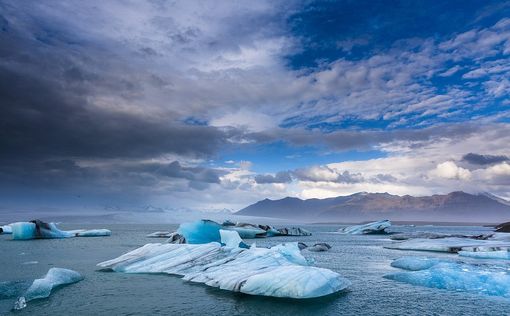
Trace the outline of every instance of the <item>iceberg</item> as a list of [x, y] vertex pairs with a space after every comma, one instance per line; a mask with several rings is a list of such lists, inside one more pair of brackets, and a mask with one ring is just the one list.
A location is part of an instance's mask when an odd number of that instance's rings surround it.
[[346, 234], [384, 234], [388, 233], [384, 230], [391, 226], [391, 222], [388, 220], [383, 220], [381, 221], [373, 222], [361, 225], [350, 226], [339, 230], [339, 232]]
[[238, 223], [234, 225], [222, 226], [222, 229], [226, 230], [230, 230], [238, 232], [241, 238], [246, 238], [251, 239], [255, 238], [266, 237], [267, 232], [257, 226], [251, 224], [245, 223]]
[[151, 233], [145, 236], [147, 237], [150, 238], [169, 238], [173, 234], [172, 232], [164, 231], [158, 231]]
[[[413, 262], [410, 257], [395, 266], [412, 271], [394, 273], [384, 276], [385, 278], [414, 285], [448, 290], [453, 291], [462, 291], [471, 293], [495, 296], [510, 297], [510, 275], [506, 266], [498, 266], [476, 265], [437, 259], [419, 259]], [[422, 263], [421, 268], [415, 263]]]
[[297, 244], [300, 250], [306, 249], [306, 250], [314, 252], [322, 252], [327, 251], [332, 248], [331, 247], [329, 244], [325, 243], [317, 243], [312, 246], [308, 246], [304, 243], [301, 242]]
[[393, 267], [411, 271], [417, 271], [427, 269], [441, 262], [441, 260], [436, 258], [416, 257], [403, 257], [395, 260], [391, 263], [392, 268]]
[[457, 253], [462, 250], [469, 251], [490, 251], [505, 250], [510, 248], [510, 242], [506, 241], [492, 240], [480, 240], [464, 238], [458, 238], [454, 237], [452, 238], [430, 239], [424, 239], [420, 238], [407, 240], [400, 242], [395, 242], [383, 247], [390, 249], [407, 250], [430, 251], [440, 252]]
[[236, 231], [220, 230], [221, 242], [213, 242], [198, 244], [186, 244], [150, 243], [114, 259], [97, 264], [102, 270], [129, 273], [163, 273], [181, 276], [183, 280], [200, 283], [226, 290], [253, 295], [294, 298], [299, 299], [321, 297], [341, 291], [348, 287], [351, 283], [337, 273], [327, 269], [309, 266], [307, 261], [301, 254], [297, 243], [280, 244], [271, 248], [258, 248], [253, 246], [249, 249], [245, 249], [238, 246], [242, 240]]
[[28, 302], [35, 299], [39, 299], [48, 297], [53, 289], [57, 287], [78, 282], [84, 278], [77, 272], [72, 270], [60, 268], [51, 268], [43, 278], [34, 280], [26, 292], [22, 296], [18, 298], [13, 308], [17, 310], [25, 308]]
[[510, 260], [510, 252], [507, 250], [496, 250], [494, 251], [460, 251], [458, 252], [459, 256], [466, 257], [468, 257], [480, 259], [501, 259]]
[[181, 235], [176, 232], [173, 233], [172, 232], [166, 241], [166, 243], [182, 244], [186, 243], [186, 241], [185, 237]]
[[11, 224], [7, 225], [0, 226], [0, 234], [12, 234], [12, 229], [10, 225]]
[[79, 237], [86, 237], [107, 236], [111, 236], [111, 231], [106, 229], [80, 230], [63, 231], [58, 228], [55, 223], [48, 223], [38, 220], [34, 220], [29, 222], [18, 222], [9, 225], [12, 229], [12, 239], [17, 240], [42, 239], [62, 238]]
[[279, 236], [309, 236], [313, 235], [307, 230], [302, 228], [296, 227], [292, 227], [290, 228], [285, 228], [277, 229], [278, 233], [279, 231]]
[[494, 236], [494, 234], [469, 235], [453, 234], [446, 234], [430, 232], [411, 232], [409, 233], [399, 233], [391, 236], [390, 239], [395, 240], [404, 240], [420, 238], [425, 239], [431, 239], [452, 238], [462, 238], [482, 240], [486, 240]]
[[179, 226], [177, 233], [185, 237], [187, 243], [192, 244], [202, 244], [212, 242], [221, 242], [221, 237], [219, 232], [222, 227], [223, 226], [211, 220], [201, 220], [189, 223], [184, 223]]

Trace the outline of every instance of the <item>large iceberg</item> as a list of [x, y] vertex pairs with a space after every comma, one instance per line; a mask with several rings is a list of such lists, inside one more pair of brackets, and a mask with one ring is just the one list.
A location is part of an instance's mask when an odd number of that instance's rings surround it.
[[78, 282], [84, 278], [77, 272], [72, 270], [60, 268], [51, 268], [43, 278], [34, 280], [33, 282], [23, 295], [18, 298], [14, 305], [14, 309], [18, 310], [26, 307], [27, 303], [32, 300], [37, 299], [45, 298], [49, 296], [54, 288], [61, 286]]
[[12, 238], [15, 240], [44, 239], [78, 237], [86, 237], [107, 236], [111, 235], [111, 231], [106, 229], [80, 230], [63, 231], [58, 228], [55, 223], [48, 223], [38, 220], [34, 220], [29, 222], [18, 222], [9, 225], [12, 229]]
[[[229, 221], [227, 221], [221, 224], [211, 220], [200, 220], [195, 222], [185, 223], [180, 225], [177, 231], [179, 235], [183, 236], [186, 242], [192, 244], [196, 244], [221, 241], [219, 230], [237, 231], [241, 238], [255, 238], [275, 236], [308, 236], [312, 234], [305, 229], [293, 227], [289, 228], [276, 229], [267, 225], [258, 225], [260, 226], [244, 223], [239, 223], [235, 224]], [[149, 237], [154, 237], [152, 233]]]
[[388, 232], [384, 231], [391, 226], [391, 222], [388, 220], [383, 220], [381, 221], [373, 222], [361, 225], [350, 226], [339, 230], [339, 232], [347, 234], [385, 234]]
[[309, 266], [307, 261], [301, 254], [297, 243], [280, 244], [271, 248], [258, 248], [253, 246], [247, 249], [236, 246], [241, 240], [236, 232], [223, 230], [219, 233], [222, 238], [221, 242], [211, 242], [203, 244], [184, 244], [150, 243], [114, 259], [97, 264], [104, 270], [128, 273], [163, 273], [182, 276], [183, 280], [201, 283], [222, 289], [254, 295], [294, 298], [311, 298], [325, 296], [342, 290], [348, 287], [351, 283], [337, 273], [327, 269]]
[[475, 265], [445, 260], [407, 257], [399, 259], [399, 262], [393, 266], [412, 271], [393, 273], [385, 276], [385, 278], [420, 286], [456, 291], [463, 291], [472, 293], [496, 296], [510, 297], [510, 273], [506, 266]]

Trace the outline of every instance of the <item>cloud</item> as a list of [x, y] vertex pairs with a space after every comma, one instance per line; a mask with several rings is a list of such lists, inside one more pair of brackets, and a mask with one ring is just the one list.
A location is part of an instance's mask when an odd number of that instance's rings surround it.
[[268, 174], [262, 174], [256, 175], [254, 179], [258, 184], [279, 183], [288, 183], [292, 181], [292, 179], [289, 173], [287, 172], [279, 172], [274, 175]]
[[462, 161], [463, 160], [469, 163], [479, 165], [486, 165], [499, 163], [507, 161], [509, 161], [510, 159], [508, 156], [504, 155], [488, 155], [472, 153], [468, 153], [462, 157]]
[[471, 175], [470, 171], [461, 167], [459, 167], [452, 161], [447, 161], [437, 165], [435, 169], [429, 173], [433, 176], [449, 179], [462, 180], [466, 180], [470, 179]]

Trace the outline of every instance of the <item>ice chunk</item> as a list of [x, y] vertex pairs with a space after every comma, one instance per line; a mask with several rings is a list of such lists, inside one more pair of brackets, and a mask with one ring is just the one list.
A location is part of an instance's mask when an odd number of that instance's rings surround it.
[[453, 238], [431, 239], [424, 239], [419, 238], [415, 239], [412, 239], [401, 242], [397, 242], [383, 246], [388, 249], [409, 250], [430, 251], [443, 252], [456, 253], [462, 250], [478, 251], [487, 250], [502, 250], [510, 247], [510, 242], [494, 240], [479, 240], [464, 238]]
[[385, 276], [385, 278], [420, 286], [443, 289], [454, 291], [463, 291], [472, 293], [496, 296], [510, 297], [510, 275], [508, 269], [503, 266], [476, 265], [447, 261], [437, 259], [437, 261], [431, 261], [432, 265], [428, 267], [429, 264], [424, 264], [422, 269], [415, 271], [393, 273]]
[[90, 230], [86, 230], [78, 232], [74, 235], [77, 237], [96, 237], [109, 236], [111, 235], [111, 231], [107, 229], [94, 229]]
[[234, 248], [238, 248], [243, 241], [242, 240], [238, 233], [235, 231], [220, 230], [221, 242], [227, 247]]
[[346, 234], [383, 234], [388, 233], [384, 230], [391, 226], [391, 222], [388, 220], [382, 220], [382, 221], [367, 223], [367, 224], [351, 226], [344, 228], [340, 230], [339, 231]]
[[430, 232], [411, 232], [409, 233], [399, 233], [391, 236], [390, 239], [395, 240], [404, 240], [420, 238], [423, 239], [431, 239], [452, 238], [466, 238], [471, 239], [486, 240], [492, 237], [493, 234], [469, 235], [453, 234], [446, 234]]
[[278, 229], [279, 235], [282, 236], [309, 236], [313, 235], [307, 230], [302, 228], [296, 227], [292, 227], [288, 228], [284, 228]]
[[200, 244], [212, 242], [220, 242], [221, 240], [219, 231], [222, 226], [214, 221], [208, 220], [202, 220], [193, 222], [181, 224], [178, 229], [177, 232], [184, 237], [189, 244]]
[[11, 224], [7, 225], [0, 226], [0, 234], [12, 234], [12, 229], [10, 225]]
[[15, 304], [15, 309], [21, 309], [26, 307], [26, 303], [32, 300], [37, 299], [45, 298], [49, 296], [54, 288], [60, 286], [75, 283], [80, 281], [84, 278], [77, 272], [72, 270], [60, 268], [51, 268], [43, 278], [34, 280], [32, 284], [28, 289], [23, 296], [19, 297]]
[[442, 261], [438, 260], [440, 259], [421, 257], [403, 257], [393, 261], [391, 264], [392, 267], [399, 268], [406, 270], [415, 271], [427, 269]]
[[327, 251], [332, 248], [331, 247], [329, 244], [325, 243], [317, 243], [312, 246], [306, 248], [306, 250], [314, 252], [320, 252]]
[[325, 269], [309, 266], [305, 258], [301, 255], [297, 243], [284, 244], [275, 246], [271, 248], [256, 248], [244, 249], [237, 247], [229, 247], [239, 241], [239, 236], [233, 237], [232, 233], [226, 232], [224, 242], [230, 246], [225, 248], [220, 243], [214, 242], [203, 244], [148, 244], [112, 260], [97, 264], [103, 269], [129, 273], [164, 273], [182, 276], [184, 280], [201, 283], [222, 289], [256, 295], [297, 298], [308, 298], [324, 296], [340, 291], [349, 286], [350, 282], [335, 272]]
[[232, 226], [233, 225], [222, 226], [222, 229], [227, 230], [232, 230], [238, 232], [241, 238], [249, 238], [249, 239], [261, 237], [265, 237], [266, 235], [266, 231], [254, 225], [246, 223], [237, 223], [236, 225]]
[[172, 232], [166, 241], [168, 243], [182, 244], [186, 243], [186, 241], [185, 237], [176, 232]]
[[172, 232], [162, 231], [157, 231], [150, 234], [146, 235], [146, 237], [153, 238], [168, 238], [173, 234]]
[[510, 258], [510, 252], [507, 250], [497, 250], [495, 251], [459, 251], [458, 253], [460, 256], [467, 257], [482, 259], [504, 259], [509, 260]]
[[63, 231], [58, 228], [55, 223], [48, 223], [38, 220], [34, 220], [29, 222], [19, 222], [11, 224], [12, 230], [12, 238], [15, 240], [42, 239], [60, 238], [79, 237], [107, 236], [111, 235], [111, 231], [106, 229], [80, 230]]

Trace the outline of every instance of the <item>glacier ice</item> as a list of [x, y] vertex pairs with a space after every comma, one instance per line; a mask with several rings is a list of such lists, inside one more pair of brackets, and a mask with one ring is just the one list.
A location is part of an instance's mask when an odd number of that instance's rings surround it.
[[391, 226], [391, 222], [388, 220], [383, 220], [381, 221], [373, 222], [361, 225], [356, 225], [347, 227], [339, 230], [339, 232], [347, 234], [384, 234], [388, 232], [384, 231]]
[[429, 232], [421, 232], [417, 231], [419, 232], [400, 233], [390, 236], [390, 239], [395, 240], [404, 240], [420, 238], [425, 239], [431, 239], [452, 238], [462, 238], [482, 240], [486, 240], [494, 236], [494, 234], [469, 235], [453, 234], [448, 234]]
[[186, 243], [186, 241], [185, 237], [176, 232], [172, 232], [166, 241], [167, 243], [171, 243], [180, 244]]
[[9, 225], [6, 225], [0, 226], [0, 234], [12, 234], [12, 228], [9, 223]]
[[237, 223], [235, 224], [229, 221], [225, 221], [222, 225], [211, 220], [200, 220], [194, 222], [181, 224], [176, 232], [183, 236], [187, 243], [194, 244], [213, 242], [220, 242], [220, 236], [219, 231], [220, 229], [232, 231], [236, 231], [240, 236], [242, 238], [255, 238], [277, 236], [308, 236], [312, 234], [304, 229], [295, 227], [276, 229], [268, 225], [256, 225], [245, 223]]
[[[414, 262], [408, 258], [398, 267], [411, 269], [415, 267], [415, 271], [410, 271], [393, 273], [385, 276], [385, 278], [414, 285], [456, 291], [460, 291], [495, 296], [510, 297], [510, 273], [506, 266], [486, 265], [477, 265], [437, 259], [420, 259]], [[423, 270], [414, 264], [421, 261]]]
[[253, 246], [248, 249], [233, 246], [241, 240], [239, 236], [235, 231], [222, 230], [223, 243], [228, 246], [223, 246], [217, 242], [213, 242], [198, 244], [185, 244], [153, 243], [142, 246], [115, 259], [99, 263], [98, 266], [105, 270], [128, 273], [163, 273], [182, 276], [185, 281], [201, 283], [222, 289], [254, 295], [295, 298], [309, 298], [325, 296], [345, 289], [350, 285], [349, 281], [331, 270], [309, 266], [307, 261], [301, 254], [297, 243], [280, 244], [271, 248], [258, 248]]
[[416, 257], [403, 257], [394, 260], [391, 264], [392, 267], [413, 271], [417, 271], [427, 269], [441, 262], [441, 260], [436, 258]]
[[460, 251], [458, 252], [459, 256], [475, 258], [482, 259], [504, 259], [509, 260], [510, 258], [510, 252], [507, 250], [496, 250], [494, 251]]
[[221, 237], [219, 231], [223, 226], [211, 220], [200, 220], [193, 222], [180, 224], [177, 232], [184, 237], [189, 244], [200, 244], [212, 242], [221, 242]]
[[49, 296], [54, 288], [60, 286], [75, 283], [80, 281], [84, 278], [77, 272], [72, 270], [60, 268], [51, 268], [43, 278], [34, 280], [33, 282], [23, 295], [18, 298], [15, 304], [14, 309], [21, 309], [26, 307], [26, 303], [32, 300], [37, 299], [45, 298]]
[[244, 244], [240, 236], [237, 232], [233, 231], [224, 230], [220, 230], [220, 235], [222, 244], [223, 244], [227, 247], [232, 248], [236, 248], [240, 247], [240, 245]]
[[111, 235], [111, 231], [106, 229], [80, 230], [63, 231], [58, 228], [55, 223], [48, 223], [38, 220], [34, 220], [29, 222], [19, 222], [11, 224], [10, 225], [12, 229], [12, 239], [17, 240], [42, 239], [60, 238], [79, 237], [84, 237], [107, 236]]
[[158, 231], [151, 233], [145, 236], [147, 237], [150, 238], [168, 238], [173, 234], [172, 232], [164, 231]]
[[308, 246], [304, 243], [300, 242], [298, 244], [299, 249], [301, 250], [305, 249], [309, 251], [316, 252], [322, 252], [327, 251], [332, 248], [331, 247], [329, 244], [325, 243], [317, 243], [312, 246]]
[[428, 251], [443, 252], [456, 253], [462, 250], [469, 251], [485, 251], [505, 250], [510, 248], [510, 242], [497, 240], [480, 240], [464, 238], [454, 238], [429, 239], [417, 238], [394, 243], [383, 246], [388, 249], [409, 250]]

